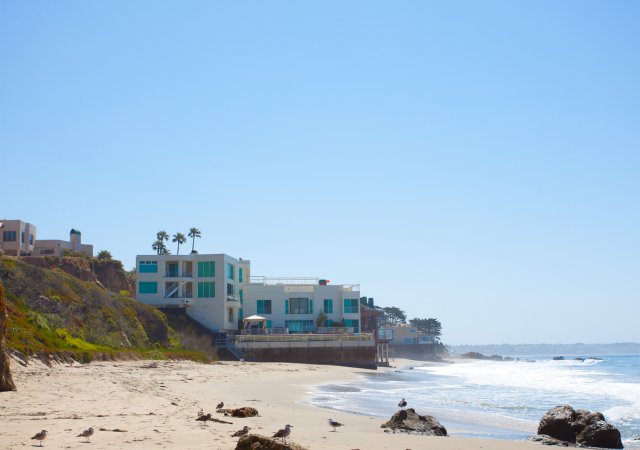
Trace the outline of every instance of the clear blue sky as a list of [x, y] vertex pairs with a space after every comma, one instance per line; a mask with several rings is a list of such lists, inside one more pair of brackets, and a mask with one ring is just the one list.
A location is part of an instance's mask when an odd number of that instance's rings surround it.
[[130, 269], [137, 254], [147, 254], [158, 230], [174, 233], [196, 226], [203, 231], [196, 248], [202, 253], [222, 253], [251, 260], [253, 275], [325, 277], [337, 283], [361, 283], [362, 295], [374, 297], [379, 306], [399, 306], [412, 317], [435, 317], [443, 321], [446, 343], [548, 343], [640, 341], [640, 5], [634, 1], [465, 1], [451, 2], [297, 1], [171, 2], [146, 1], [4, 1], [0, 5], [0, 141], [2, 192], [0, 217], [34, 222], [40, 238], [66, 238], [71, 227], [81, 229], [84, 242], [110, 251]]

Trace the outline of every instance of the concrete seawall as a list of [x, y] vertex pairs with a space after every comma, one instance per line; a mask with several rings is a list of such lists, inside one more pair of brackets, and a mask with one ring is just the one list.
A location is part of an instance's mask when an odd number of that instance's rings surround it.
[[246, 348], [242, 349], [246, 361], [265, 362], [287, 362], [338, 365], [371, 369], [376, 369], [376, 351], [374, 346], [347, 346], [343, 347], [290, 347]]

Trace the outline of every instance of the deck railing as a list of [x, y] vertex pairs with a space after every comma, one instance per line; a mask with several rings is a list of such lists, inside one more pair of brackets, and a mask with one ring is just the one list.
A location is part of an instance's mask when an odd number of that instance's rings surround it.
[[353, 346], [369, 346], [374, 344], [375, 340], [372, 333], [356, 333], [354, 334], [278, 334], [256, 335], [235, 335], [235, 343], [240, 346], [251, 346], [252, 344], [267, 345], [277, 347], [281, 346], [285, 347], [295, 343], [297, 347], [306, 343], [311, 346], [323, 346], [334, 347], [342, 345]]

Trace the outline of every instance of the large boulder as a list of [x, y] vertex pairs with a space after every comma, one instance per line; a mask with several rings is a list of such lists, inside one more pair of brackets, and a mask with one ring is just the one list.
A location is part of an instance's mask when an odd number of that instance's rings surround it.
[[579, 444], [584, 446], [619, 449], [623, 448], [619, 431], [612, 425], [607, 423], [601, 413], [582, 410], [574, 410], [570, 405], [563, 405], [550, 409], [541, 419], [538, 428], [538, 435], [547, 435], [553, 438], [575, 444]]
[[380, 426], [394, 431], [420, 434], [430, 436], [447, 436], [447, 432], [444, 426], [439, 423], [435, 417], [428, 415], [424, 416], [417, 414], [413, 408], [404, 410], [400, 410], [393, 415], [390, 420]]
[[241, 436], [234, 450], [307, 450], [307, 449], [297, 444], [287, 441], [286, 445], [283, 441], [271, 438], [253, 434]]

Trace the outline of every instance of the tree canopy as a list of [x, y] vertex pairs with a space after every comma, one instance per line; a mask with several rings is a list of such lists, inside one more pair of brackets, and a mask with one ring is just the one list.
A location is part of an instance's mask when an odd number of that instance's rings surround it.
[[97, 259], [102, 260], [111, 260], [112, 258], [112, 254], [107, 250], [102, 250], [98, 253], [97, 258]]
[[426, 334], [438, 337], [442, 335], [442, 326], [439, 320], [432, 318], [414, 318], [409, 321], [410, 324], [415, 327], [420, 331]]
[[406, 313], [402, 310], [396, 307], [383, 307], [382, 310], [384, 314], [384, 318], [385, 322], [391, 325], [396, 325], [402, 323], [406, 323], [407, 318]]

